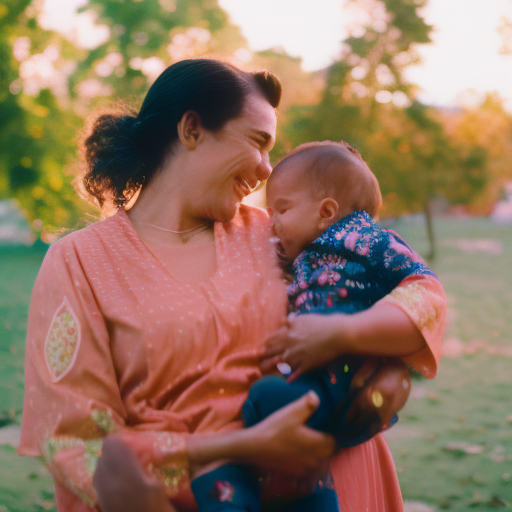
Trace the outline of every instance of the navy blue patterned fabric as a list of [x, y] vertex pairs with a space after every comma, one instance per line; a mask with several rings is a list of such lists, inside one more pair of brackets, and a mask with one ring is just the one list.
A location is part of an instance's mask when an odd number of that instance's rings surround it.
[[412, 275], [430, 275], [436, 277], [423, 263], [418, 255], [394, 232], [383, 228], [365, 211], [356, 211], [345, 217], [325, 230], [323, 234], [305, 249], [296, 259], [293, 264], [293, 280], [288, 286], [288, 292], [290, 311], [298, 313], [355, 313], [367, 309], [391, 292], [405, 278]]

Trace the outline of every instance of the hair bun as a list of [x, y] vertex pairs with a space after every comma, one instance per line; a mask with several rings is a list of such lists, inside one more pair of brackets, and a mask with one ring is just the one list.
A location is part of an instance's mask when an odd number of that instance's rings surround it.
[[[106, 200], [111, 199], [116, 206], [124, 206], [145, 181], [145, 165], [138, 144], [138, 132], [142, 123], [130, 112], [122, 112], [114, 111], [99, 115], [93, 123], [91, 131], [85, 138], [83, 146], [83, 156], [86, 166], [86, 172], [82, 182], [87, 192], [97, 198], [101, 206]], [[107, 196], [108, 191], [113, 197]]]

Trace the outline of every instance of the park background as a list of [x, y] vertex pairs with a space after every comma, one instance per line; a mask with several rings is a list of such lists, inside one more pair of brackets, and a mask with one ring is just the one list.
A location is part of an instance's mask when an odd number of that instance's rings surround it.
[[[384, 197], [383, 222], [403, 235], [427, 260], [446, 288], [449, 310], [445, 352], [436, 380], [414, 379], [412, 394], [399, 422], [386, 436], [394, 456], [408, 512], [512, 510], [512, 271], [512, 0], [374, 0], [1, 0], [0, 13], [0, 512], [32, 512], [55, 509], [51, 479], [40, 461], [18, 457], [15, 453], [22, 411], [24, 339], [31, 288], [48, 245], [68, 230], [78, 229], [100, 218], [98, 210], [78, 198], [71, 183], [80, 171], [75, 142], [90, 110], [121, 99], [136, 107], [154, 78], [168, 65], [185, 58], [207, 56], [221, 58], [249, 70], [267, 68], [279, 76], [284, 86], [276, 146], [271, 155], [273, 163], [295, 145], [310, 140], [343, 139], [359, 149], [380, 181]], [[296, 51], [291, 38], [300, 43]]]

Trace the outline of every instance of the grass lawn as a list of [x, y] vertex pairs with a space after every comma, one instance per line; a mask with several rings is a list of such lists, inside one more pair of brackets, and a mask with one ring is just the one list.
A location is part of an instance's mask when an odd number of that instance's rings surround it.
[[[0, 441], [9, 440], [11, 431], [16, 433], [16, 427], [20, 422], [23, 403], [23, 383], [24, 349], [27, 317], [31, 290], [44, 255], [44, 251], [22, 248], [10, 249], [3, 247], [0, 250], [0, 428]], [[0, 512], [39, 512], [45, 510], [55, 510], [53, 498], [53, 485], [50, 475], [42, 463], [36, 459], [19, 457], [9, 444], [0, 445]]]
[[[512, 227], [500, 227], [485, 219], [438, 219], [436, 225], [438, 241], [438, 257], [432, 268], [438, 275], [445, 287], [449, 306], [449, 322], [445, 345], [448, 355], [443, 358], [436, 380], [415, 380], [411, 397], [400, 416], [400, 422], [387, 435], [397, 468], [404, 498], [424, 502], [439, 510], [464, 511], [479, 511], [512, 510]], [[392, 226], [420, 253], [426, 253], [423, 225], [402, 220]]]
[[[414, 379], [412, 397], [400, 415], [400, 422], [386, 434], [395, 460], [405, 500], [424, 502], [435, 510], [489, 512], [499, 510], [512, 510], [512, 346], [512, 226], [500, 227], [485, 219], [437, 219], [438, 258], [432, 266], [446, 288], [449, 304], [449, 322], [446, 347], [449, 354], [443, 360], [436, 380]], [[13, 429], [19, 423], [22, 406], [24, 337], [30, 292], [44, 253], [31, 250], [8, 251], [0, 248], [0, 427], [0, 445], [6, 428]], [[17, 457], [13, 449], [5, 443], [0, 449], [0, 512], [31, 512], [54, 509], [51, 480], [45, 468], [36, 460]], [[424, 255], [427, 251], [423, 221], [402, 219], [391, 225], [419, 252]]]

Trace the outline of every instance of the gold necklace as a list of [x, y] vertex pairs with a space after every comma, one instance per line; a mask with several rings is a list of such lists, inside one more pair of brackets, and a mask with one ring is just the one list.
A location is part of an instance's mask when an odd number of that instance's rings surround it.
[[138, 224], [141, 224], [149, 226], [163, 231], [168, 232], [175, 234], [183, 234], [190, 233], [205, 227], [207, 226], [207, 224], [203, 224], [186, 230], [180, 231], [173, 230], [154, 225], [152, 224], [139, 221]]

